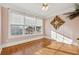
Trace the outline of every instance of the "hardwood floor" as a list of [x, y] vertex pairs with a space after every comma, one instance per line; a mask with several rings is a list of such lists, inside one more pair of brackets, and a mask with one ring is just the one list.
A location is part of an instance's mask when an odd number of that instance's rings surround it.
[[42, 55], [79, 55], [79, 48], [76, 46], [63, 43], [58, 42], [56, 41], [52, 41], [52, 43], [47, 46], [46, 46], [35, 53], [35, 54]]
[[51, 42], [52, 41], [45, 38], [41, 38], [43, 39], [36, 40], [29, 42], [17, 45], [5, 48], [3, 48], [1, 54], [4, 55], [13, 55], [11, 54], [16, 55], [21, 55], [19, 54], [24, 55], [30, 55], [35, 54], [33, 53], [40, 49], [50, 44]]
[[66, 44], [54, 41], [49, 39], [43, 38], [42, 39], [36, 40], [29, 42], [17, 45], [9, 47], [3, 48], [1, 54], [4, 55], [79, 55], [79, 50], [77, 46], [71, 45]]

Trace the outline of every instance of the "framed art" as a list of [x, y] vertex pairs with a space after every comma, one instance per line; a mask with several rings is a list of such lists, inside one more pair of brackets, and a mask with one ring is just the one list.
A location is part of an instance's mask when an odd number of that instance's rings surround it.
[[59, 16], [55, 16], [54, 20], [52, 21], [51, 22], [51, 23], [55, 29], [57, 29], [66, 22], [62, 20]]

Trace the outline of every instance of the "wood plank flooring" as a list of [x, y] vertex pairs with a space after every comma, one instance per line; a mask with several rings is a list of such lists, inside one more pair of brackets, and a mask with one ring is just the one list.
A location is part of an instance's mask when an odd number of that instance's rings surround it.
[[45, 38], [43, 38], [29, 42], [17, 45], [9, 47], [3, 48], [1, 54], [2, 55], [79, 55], [79, 50], [77, 46], [65, 44], [64, 43], [56, 42], [56, 41]]
[[40, 39], [29, 42], [17, 45], [5, 48], [3, 48], [1, 54], [4, 55], [30, 55], [35, 54], [33, 53], [40, 49], [44, 47], [45, 46], [49, 45], [51, 41], [52, 40], [45, 39], [47, 38], [44, 38]]

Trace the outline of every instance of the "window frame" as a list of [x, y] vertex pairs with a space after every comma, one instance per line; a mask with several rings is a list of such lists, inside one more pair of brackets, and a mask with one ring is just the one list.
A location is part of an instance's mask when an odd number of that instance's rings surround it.
[[[26, 15], [21, 14], [17, 12], [11, 11], [9, 11], [9, 21], [8, 26], [9, 26], [8, 29], [8, 37], [11, 36], [15, 36], [13, 37], [17, 36], [16, 37], [20, 36], [24, 36], [34, 35], [38, 35], [43, 34], [43, 19], [36, 18], [30, 17]], [[18, 14], [24, 17], [23, 19], [24, 21], [24, 25], [20, 25], [23, 26], [23, 34], [21, 35], [11, 35], [11, 30], [10, 26], [11, 28], [10, 19], [11, 14], [10, 13], [13, 13]], [[41, 28], [41, 32], [40, 33], [28, 34], [26, 35], [25, 32], [25, 26], [29, 26], [25, 24], [26, 19], [24, 18], [27, 17], [28, 17], [32, 19], [40, 20], [42, 23], [40, 24], [42, 24]], [[36, 30], [36, 25], [35, 27], [35, 32]], [[14, 25], [18, 25], [16, 24], [11, 24]]]

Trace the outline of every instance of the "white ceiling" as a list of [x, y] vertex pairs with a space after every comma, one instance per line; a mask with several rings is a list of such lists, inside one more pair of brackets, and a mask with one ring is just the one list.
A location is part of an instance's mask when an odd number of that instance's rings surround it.
[[70, 3], [48, 3], [48, 10], [47, 11], [43, 11], [42, 8], [42, 3], [9, 3], [11, 4], [7, 3], [9, 4], [1, 4], [4, 5], [10, 8], [14, 8], [19, 9], [23, 12], [26, 12], [28, 14], [42, 18], [50, 18], [55, 15], [63, 14], [63, 13], [73, 10], [74, 6], [73, 8], [74, 4]]

